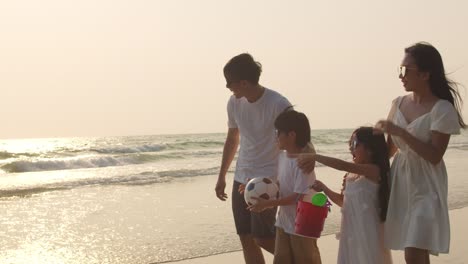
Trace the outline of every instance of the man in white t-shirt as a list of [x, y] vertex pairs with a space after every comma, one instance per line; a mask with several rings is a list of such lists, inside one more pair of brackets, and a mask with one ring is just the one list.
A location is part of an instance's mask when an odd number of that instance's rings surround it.
[[218, 198], [224, 202], [227, 198], [225, 191], [226, 183], [226, 174], [240, 144], [239, 152], [236, 165], [232, 194], [232, 207], [237, 233], [240, 238], [246, 263], [265, 263], [261, 248], [273, 253], [275, 244], [275, 226], [276, 208], [265, 210], [259, 213], [249, 211], [242, 195], [239, 191], [239, 185], [247, 183], [248, 179], [263, 177], [276, 178], [279, 151], [276, 142], [274, 122], [280, 113], [291, 107], [290, 102], [280, 94], [259, 84], [259, 79], [262, 69], [260, 63], [256, 62], [250, 54], [243, 53], [232, 58], [224, 67], [224, 75], [227, 83], [226, 87], [234, 92], [227, 104], [228, 120], [228, 132], [223, 152], [222, 162], [215, 190]]

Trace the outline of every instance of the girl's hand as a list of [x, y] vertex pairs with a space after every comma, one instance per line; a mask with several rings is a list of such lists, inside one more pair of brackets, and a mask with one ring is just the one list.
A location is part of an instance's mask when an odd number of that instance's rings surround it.
[[318, 180], [317, 179], [311, 187], [316, 191], [319, 192], [325, 191], [323, 190], [327, 188], [327, 187], [324, 183]]
[[252, 197], [250, 198], [257, 201], [257, 203], [252, 205], [251, 205], [247, 207], [247, 209], [253, 212], [257, 212], [257, 213], [262, 211], [268, 208], [267, 200], [266, 200], [262, 198], [256, 197]]
[[386, 133], [392, 135], [400, 136], [402, 134], [403, 130], [402, 128], [396, 125], [392, 122], [387, 120], [381, 120], [377, 122], [375, 126], [374, 133]]
[[301, 168], [304, 173], [308, 174], [312, 172], [314, 170], [315, 166], [315, 154], [303, 153], [305, 154], [300, 154], [298, 158], [297, 157], [297, 161], [299, 168]]

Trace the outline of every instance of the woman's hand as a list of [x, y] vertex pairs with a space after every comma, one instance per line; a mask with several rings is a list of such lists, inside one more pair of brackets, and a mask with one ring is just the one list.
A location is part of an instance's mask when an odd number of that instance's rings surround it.
[[268, 204], [267, 200], [266, 200], [262, 198], [256, 197], [252, 197], [250, 198], [257, 201], [257, 203], [252, 205], [251, 205], [247, 207], [247, 209], [253, 212], [257, 212], [257, 213], [262, 211], [270, 207]]
[[401, 135], [404, 131], [402, 128], [396, 125], [392, 122], [387, 120], [381, 120], [376, 123], [374, 131], [378, 133], [386, 133], [392, 135], [401, 136]]
[[297, 161], [298, 165], [305, 174], [309, 174], [310, 173], [314, 170], [315, 166], [315, 154], [305, 153], [302, 154], [301, 153], [297, 159]]

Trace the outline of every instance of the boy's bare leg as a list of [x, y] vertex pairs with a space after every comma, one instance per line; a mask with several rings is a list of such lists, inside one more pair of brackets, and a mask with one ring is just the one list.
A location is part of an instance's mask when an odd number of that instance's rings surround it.
[[252, 235], [239, 235], [241, 241], [241, 245], [242, 245], [245, 262], [247, 264], [265, 264], [265, 262], [262, 251], [260, 247], [255, 240]]
[[262, 248], [271, 253], [272, 254], [274, 254], [275, 246], [275, 238], [271, 238], [265, 239], [267, 238], [263, 239], [255, 238], [256, 243]]

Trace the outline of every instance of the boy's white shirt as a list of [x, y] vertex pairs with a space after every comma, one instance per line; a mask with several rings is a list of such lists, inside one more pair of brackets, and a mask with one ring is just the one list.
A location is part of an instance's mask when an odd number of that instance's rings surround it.
[[[306, 174], [298, 167], [296, 158], [288, 158], [286, 151], [281, 151], [278, 160], [278, 178], [280, 193], [280, 198], [289, 196], [295, 193], [306, 194], [306, 199], [310, 201], [311, 196], [316, 192], [311, 189], [307, 188], [315, 182], [316, 178], [314, 170], [310, 174]], [[285, 206], [279, 206], [276, 223], [275, 225], [283, 229], [287, 234], [295, 234], [295, 230], [296, 204], [292, 204]]]

